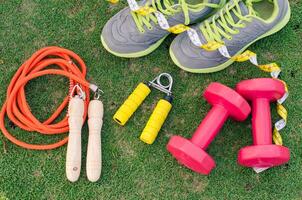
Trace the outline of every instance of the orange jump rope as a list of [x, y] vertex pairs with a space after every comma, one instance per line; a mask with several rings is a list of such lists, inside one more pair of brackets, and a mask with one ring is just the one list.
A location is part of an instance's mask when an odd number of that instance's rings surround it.
[[[68, 137], [65, 138], [53, 144], [30, 144], [23, 141], [19, 140], [7, 131], [4, 121], [6, 114], [13, 123], [22, 129], [29, 131], [35, 131], [47, 135], [53, 135], [66, 133], [69, 131], [68, 120], [67, 116], [62, 120], [56, 123], [52, 124], [68, 104], [70, 95], [68, 95], [54, 113], [45, 121], [41, 122], [31, 113], [30, 108], [26, 100], [25, 91], [25, 85], [31, 80], [38, 77], [51, 74], [64, 76], [70, 79], [70, 84], [69, 93], [72, 93], [72, 89], [78, 83], [85, 93], [86, 94], [84, 110], [84, 122], [87, 116], [87, 112], [89, 101], [89, 88], [94, 90], [95, 86], [91, 84], [85, 79], [86, 73], [86, 66], [83, 60], [75, 53], [69, 50], [57, 47], [46, 47], [36, 52], [21, 66], [13, 77], [8, 87], [6, 99], [0, 113], [0, 129], [6, 138], [15, 144], [26, 149], [41, 150], [47, 150], [57, 148], [67, 143]], [[52, 65], [57, 65], [59, 68], [48, 69]]]

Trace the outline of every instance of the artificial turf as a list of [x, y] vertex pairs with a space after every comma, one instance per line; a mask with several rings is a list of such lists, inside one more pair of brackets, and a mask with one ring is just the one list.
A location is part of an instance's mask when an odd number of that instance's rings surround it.
[[[289, 85], [290, 96], [285, 104], [289, 113], [288, 125], [282, 132], [284, 143], [291, 151], [291, 159], [288, 164], [268, 170], [260, 174], [256, 174], [250, 169], [239, 166], [236, 162], [238, 149], [252, 143], [250, 118], [243, 123], [239, 123], [229, 120], [207, 151], [216, 159], [217, 167], [209, 176], [199, 175], [179, 165], [168, 153], [165, 148], [170, 136], [176, 134], [189, 137], [210, 108], [209, 104], [200, 96], [209, 83], [217, 81], [232, 87], [242, 79], [270, 76], [248, 63], [237, 63], [218, 73], [206, 74], [191, 74], [178, 69], [169, 58], [168, 49], [174, 36], [170, 36], [155, 52], [145, 57], [136, 59], [121, 59], [110, 54], [100, 45], [100, 31], [108, 19], [126, 5], [125, 0], [113, 6], [103, 0], [92, 0], [88, 1], [74, 0], [65, 1], [53, 0], [0, 0], [0, 102], [4, 102], [7, 87], [11, 78], [21, 64], [40, 48], [53, 45], [71, 49], [84, 59], [88, 67], [88, 80], [100, 85], [104, 91], [103, 99], [105, 108], [104, 126], [102, 133], [103, 166], [101, 179], [96, 183], [88, 182], [85, 172], [85, 159], [87, 144], [87, 124], [83, 129], [83, 166], [80, 180], [75, 183], [69, 183], [65, 177], [65, 162], [66, 146], [50, 151], [32, 151], [22, 149], [12, 144], [0, 133], [0, 199], [152, 199], [302, 199], [302, 159], [301, 136], [302, 122], [301, 118], [302, 104], [301, 88], [302, 84], [302, 5], [301, 0], [291, 0], [292, 18], [288, 25], [281, 31], [252, 45], [250, 49], [258, 54], [260, 63], [277, 62], [283, 67], [282, 77]], [[155, 143], [150, 146], [142, 143], [138, 138], [156, 103], [164, 94], [153, 91], [124, 128], [113, 122], [112, 116], [122, 102], [140, 81], [150, 80], [162, 71], [172, 73], [175, 83], [173, 89], [175, 98], [172, 110]], [[55, 76], [46, 76], [30, 82], [26, 88], [27, 98], [34, 114], [41, 120], [46, 119], [60, 103], [67, 92], [68, 80]], [[8, 128], [15, 136], [29, 142], [52, 142], [62, 137], [48, 137], [23, 131], [7, 121]], [[276, 112], [272, 118], [276, 119]]]

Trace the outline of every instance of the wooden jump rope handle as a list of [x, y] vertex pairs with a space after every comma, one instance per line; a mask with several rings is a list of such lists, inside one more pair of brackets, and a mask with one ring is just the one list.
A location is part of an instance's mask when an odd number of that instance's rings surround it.
[[77, 181], [80, 175], [81, 165], [81, 131], [83, 123], [84, 107], [84, 102], [80, 97], [76, 96], [70, 99], [69, 106], [68, 115], [69, 115], [68, 119], [69, 125], [69, 136], [67, 149], [66, 162], [66, 175], [68, 180], [72, 182], [73, 182]]
[[88, 119], [89, 133], [88, 146], [87, 153], [86, 170], [87, 176], [89, 181], [94, 182], [95, 182], [100, 178], [102, 165], [101, 144], [101, 131], [103, 123], [103, 112], [104, 114], [103, 103], [99, 100], [93, 100], [89, 103], [88, 114]]

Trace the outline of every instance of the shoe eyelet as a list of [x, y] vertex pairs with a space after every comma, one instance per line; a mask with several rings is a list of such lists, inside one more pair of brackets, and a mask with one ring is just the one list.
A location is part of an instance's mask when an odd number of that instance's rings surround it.
[[152, 25], [151, 27], [147, 27], [149, 31], [150, 30], [154, 30], [153, 29]]
[[144, 31], [140, 31], [141, 34], [144, 34], [146, 32]]

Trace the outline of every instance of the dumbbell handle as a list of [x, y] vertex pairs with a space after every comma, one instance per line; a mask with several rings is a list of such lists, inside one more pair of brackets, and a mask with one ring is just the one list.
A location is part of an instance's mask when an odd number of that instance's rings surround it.
[[269, 100], [265, 98], [257, 98], [252, 101], [252, 127], [253, 141], [254, 145], [265, 145], [272, 144], [272, 126], [271, 121], [270, 104]]
[[73, 182], [77, 181], [80, 175], [81, 165], [81, 131], [83, 122], [84, 108], [84, 101], [78, 97], [77, 96], [73, 98], [72, 97], [69, 103], [68, 119], [69, 125], [69, 136], [67, 148], [66, 163], [66, 175], [69, 181]]
[[89, 130], [88, 147], [87, 154], [86, 171], [88, 179], [92, 182], [96, 181], [100, 178], [102, 165], [101, 144], [101, 131], [103, 123], [103, 105], [101, 101], [97, 100], [94, 100], [90, 102], [88, 110], [88, 122]]
[[201, 148], [205, 150], [215, 137], [222, 127], [224, 123], [227, 119], [229, 115], [228, 112], [223, 106], [219, 105], [214, 105], [208, 113], [194, 133], [192, 139], [191, 137], [191, 142], [197, 145]]

